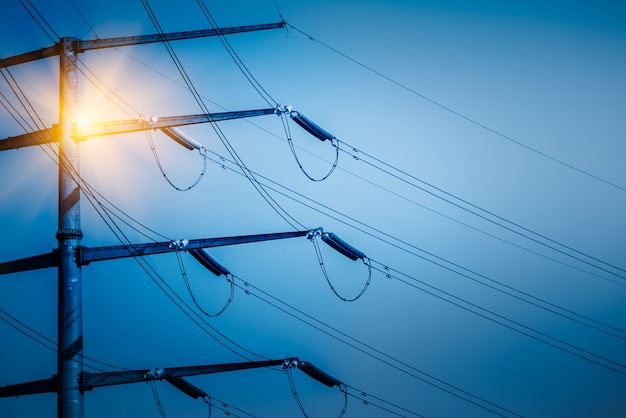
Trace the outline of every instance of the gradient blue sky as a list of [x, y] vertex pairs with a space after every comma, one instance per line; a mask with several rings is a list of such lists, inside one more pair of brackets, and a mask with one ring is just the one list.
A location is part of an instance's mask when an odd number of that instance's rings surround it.
[[[323, 277], [313, 246], [304, 238], [213, 249], [209, 252], [239, 278], [311, 316], [328, 335], [288, 315], [239, 288], [229, 309], [208, 323], [241, 346], [268, 359], [300, 356], [347, 383], [351, 395], [368, 394], [370, 405], [350, 396], [346, 417], [416, 416], [441, 417], [525, 416], [618, 417], [626, 412], [626, 163], [626, 8], [618, 1], [275, 1], [285, 20], [295, 28], [229, 36], [228, 41], [255, 78], [274, 100], [302, 112], [342, 141], [338, 168], [325, 182], [311, 183], [300, 171], [288, 147], [280, 119], [270, 116], [221, 123], [221, 130], [249, 168], [280, 193], [267, 189], [279, 206], [304, 225], [332, 231], [368, 255], [377, 269], [387, 265], [391, 277], [373, 270], [371, 285], [360, 299], [349, 304], [336, 298]], [[97, 191], [135, 220], [170, 239], [229, 236], [292, 230], [243, 177], [210, 161], [204, 179], [189, 192], [176, 191], [162, 178], [144, 133], [90, 139], [81, 145], [81, 174]], [[119, 260], [83, 266], [85, 356], [122, 368], [135, 369], [242, 361], [240, 348], [226, 349], [180, 311], [133, 260]], [[120, 98], [143, 115], [177, 115], [201, 113], [163, 46], [155, 44], [83, 53], [84, 65], [120, 97], [106, 96], [84, 77], [80, 79], [80, 114], [93, 121], [135, 118], [120, 109]], [[0, 152], [0, 235], [3, 239], [0, 262], [42, 253], [57, 247], [57, 167], [41, 148]], [[216, 38], [174, 42], [172, 46], [211, 112], [268, 107]], [[102, 38], [156, 33], [140, 1], [30, 0], [59, 36]], [[279, 371], [263, 369], [189, 378], [210, 395], [257, 417], [301, 416], [284, 374]], [[49, 339], [56, 340], [56, 270], [49, 269], [0, 277], [0, 308]], [[56, 372], [56, 353], [0, 321], [0, 386], [45, 378]], [[160, 415], [148, 384], [95, 389], [85, 395], [86, 417], [151, 417]], [[9, 69], [47, 128], [58, 122], [58, 59], [52, 58]], [[4, 1], [0, 22], [0, 57], [4, 58], [53, 44], [17, 0]], [[279, 11], [272, 0], [205, 2], [218, 24], [230, 26], [280, 21]], [[165, 171], [177, 185], [188, 186], [202, 170], [202, 158], [155, 132], [153, 138]], [[149, 1], [165, 32], [210, 28], [195, 0], [153, 1]], [[295, 372], [297, 391], [310, 417], [336, 416], [343, 405], [343, 395]], [[217, 311], [229, 295], [226, 282], [207, 273], [187, 254], [182, 254], [185, 270], [203, 308]], [[322, 244], [325, 265], [336, 288], [345, 295], [356, 295], [368, 275], [362, 262], [351, 262]], [[325, 173], [335, 152], [291, 123], [291, 133], [304, 166], [316, 177]], [[57, 413], [54, 393], [0, 400], [0, 410], [5, 417], [52, 417]], [[207, 407], [163, 382], [156, 385], [167, 417], [206, 416]], [[82, 199], [84, 246], [117, 245], [119, 241], [88, 201]], [[175, 254], [148, 257], [146, 261], [186, 302], [190, 301]], [[182, 129], [219, 156], [229, 157], [210, 125], [198, 125]], [[6, 110], [0, 107], [0, 139], [25, 133]], [[116, 218], [116, 223], [133, 243], [164, 239], [149, 231], [145, 237]], [[17, 109], [20, 105], [3, 78], [0, 90]], [[87, 366], [113, 370], [87, 360]]]

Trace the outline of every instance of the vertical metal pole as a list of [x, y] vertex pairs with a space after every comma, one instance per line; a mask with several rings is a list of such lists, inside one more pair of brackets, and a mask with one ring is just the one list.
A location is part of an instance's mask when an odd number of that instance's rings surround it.
[[75, 38], [62, 38], [58, 44], [60, 60], [60, 118], [61, 136], [59, 143], [59, 222], [57, 235], [58, 243], [58, 387], [57, 410], [59, 418], [84, 418], [84, 397], [81, 390], [79, 378], [83, 371], [83, 334], [81, 269], [76, 261], [75, 254], [81, 244], [82, 234], [80, 227], [80, 190], [77, 181], [79, 154], [78, 144], [75, 140], [72, 130], [76, 125], [78, 101]]

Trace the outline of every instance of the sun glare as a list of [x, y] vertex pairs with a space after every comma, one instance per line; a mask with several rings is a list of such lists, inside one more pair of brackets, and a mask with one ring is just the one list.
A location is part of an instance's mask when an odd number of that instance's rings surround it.
[[92, 118], [88, 115], [84, 114], [80, 114], [77, 118], [76, 124], [78, 129], [78, 135], [82, 137], [83, 135], [87, 130], [92, 120]]

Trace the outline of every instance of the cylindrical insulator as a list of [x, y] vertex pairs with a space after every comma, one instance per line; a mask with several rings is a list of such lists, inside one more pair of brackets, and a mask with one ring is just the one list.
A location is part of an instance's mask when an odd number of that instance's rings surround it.
[[186, 148], [190, 150], [197, 149], [201, 149], [204, 147], [199, 142], [193, 139], [180, 130], [174, 127], [167, 128], [160, 128], [162, 132]]
[[326, 139], [332, 140], [335, 136], [325, 130], [305, 116], [301, 114], [296, 111], [292, 111], [289, 116], [300, 126], [314, 136], [323, 141], [328, 140]]
[[321, 236], [322, 240], [330, 246], [342, 254], [349, 258], [353, 260], [362, 259], [366, 256], [364, 253], [348, 244], [333, 233], [326, 233]]
[[334, 377], [328, 374], [307, 361], [299, 361], [297, 364], [298, 368], [306, 374], [323, 384], [329, 387], [340, 386], [342, 382]]
[[189, 382], [181, 377], [169, 377], [165, 380], [181, 391], [196, 400], [199, 396], [200, 397], [204, 398], [209, 395], [204, 391]]
[[188, 251], [197, 261], [210, 271], [217, 276], [230, 274], [229, 270], [223, 266], [210, 256], [205, 250], [201, 249], [193, 249]]

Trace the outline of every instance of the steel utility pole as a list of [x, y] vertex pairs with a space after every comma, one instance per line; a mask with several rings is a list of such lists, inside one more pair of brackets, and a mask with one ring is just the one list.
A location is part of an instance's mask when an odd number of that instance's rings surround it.
[[[80, 188], [77, 181], [79, 170], [79, 134], [75, 131], [78, 112], [77, 54], [87, 50], [175, 40], [278, 28], [283, 27], [283, 22], [271, 24], [131, 37], [89, 40], [85, 41], [70, 37], [63, 38], [54, 46], [4, 59], [0, 63], [1, 68], [58, 55], [60, 59], [60, 83], [59, 138], [42, 138], [42, 132], [37, 133], [32, 140], [32, 145], [47, 142], [58, 142], [59, 157], [59, 175], [58, 230], [56, 234], [58, 241], [57, 263], [58, 269], [58, 341], [57, 412], [59, 418], [83, 418], [85, 413], [83, 392], [80, 381], [83, 371], [83, 332], [81, 267], [74, 257], [80, 250], [83, 235], [80, 222]], [[211, 122], [210, 115], [207, 115], [207, 122]], [[43, 136], [49, 135], [49, 131], [44, 131]], [[14, 148], [9, 146], [0, 150]]]
[[56, 234], [58, 242], [58, 377], [58, 394], [57, 411], [58, 417], [84, 417], [84, 406], [83, 395], [80, 389], [79, 378], [83, 372], [83, 331], [81, 267], [75, 262], [74, 254], [81, 245], [82, 234], [80, 220], [80, 189], [76, 179], [79, 172], [79, 146], [72, 136], [72, 125], [77, 119], [78, 88], [76, 58], [74, 48], [75, 40], [71, 38], [62, 38], [58, 44], [60, 60], [60, 105], [59, 122], [61, 134], [59, 144], [59, 179], [58, 230]]

